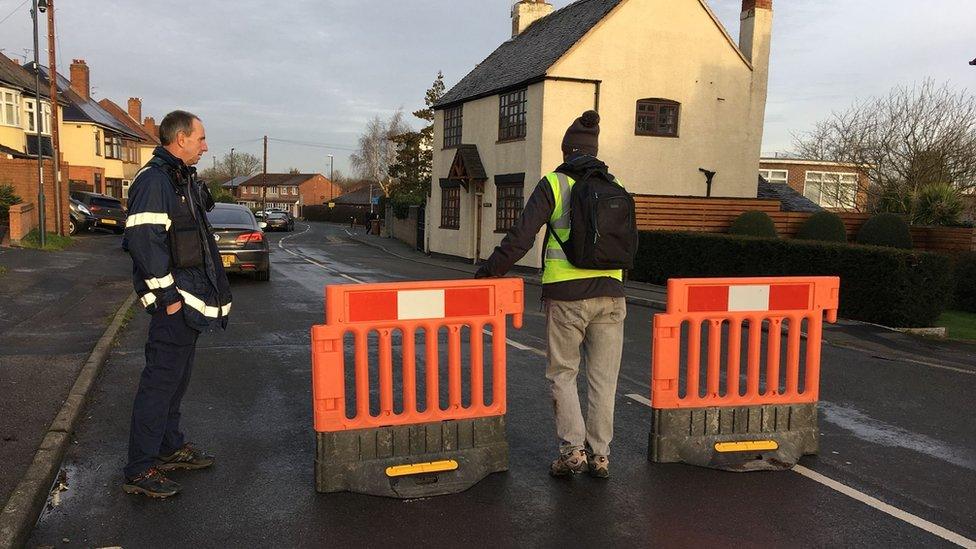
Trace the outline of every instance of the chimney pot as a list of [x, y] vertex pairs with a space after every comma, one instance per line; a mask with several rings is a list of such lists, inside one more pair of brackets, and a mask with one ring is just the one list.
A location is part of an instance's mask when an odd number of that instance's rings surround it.
[[74, 59], [70, 67], [70, 88], [87, 101], [90, 97], [90, 88], [89, 69], [84, 59]]
[[142, 120], [142, 107], [141, 98], [131, 97], [128, 100], [128, 113], [131, 118], [137, 122]]

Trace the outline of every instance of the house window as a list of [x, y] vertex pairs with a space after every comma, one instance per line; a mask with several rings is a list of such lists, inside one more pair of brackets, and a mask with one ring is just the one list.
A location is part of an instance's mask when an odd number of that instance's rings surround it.
[[463, 106], [459, 106], [450, 108], [444, 111], [444, 134], [443, 147], [448, 148], [455, 147], [461, 144]]
[[523, 196], [524, 184], [524, 173], [495, 176], [496, 194], [496, 232], [506, 232], [515, 225], [522, 212], [524, 204]]
[[525, 88], [509, 93], [500, 95], [499, 110], [499, 141], [503, 141], [524, 138], [526, 134], [526, 89]]
[[122, 160], [122, 141], [120, 137], [116, 136], [110, 136], [106, 133], [105, 138], [105, 157], [109, 159], [113, 159]]
[[100, 132], [96, 129], [94, 132], [95, 148], [95, 154], [98, 156], [102, 156], [102, 137]]
[[267, 194], [275, 196], [279, 195], [278, 194], [278, 190], [277, 186], [272, 186], [268, 188], [268, 190]]
[[806, 174], [803, 195], [820, 206], [827, 208], [855, 209], [858, 189], [858, 176], [854, 173], [822, 172], [807, 171]]
[[17, 92], [0, 89], [0, 124], [14, 126], [20, 126], [21, 122], [19, 116], [20, 112], [19, 103], [21, 95]]
[[763, 177], [768, 183], [786, 184], [788, 181], [788, 170], [759, 170], [759, 175]]
[[636, 125], [635, 134], [647, 136], [677, 137], [680, 106], [677, 102], [665, 99], [652, 98], [638, 100], [636, 108]]
[[460, 225], [460, 185], [455, 185], [448, 187], [442, 187], [441, 214], [441, 222], [440, 227], [447, 229], [459, 229]]
[[[35, 122], [36, 118], [35, 109], [35, 100], [25, 100], [24, 108], [26, 116], [27, 133], [36, 133], [37, 129]], [[42, 102], [41, 133], [47, 135], [51, 135], [50, 121], [51, 109], [50, 104]]]

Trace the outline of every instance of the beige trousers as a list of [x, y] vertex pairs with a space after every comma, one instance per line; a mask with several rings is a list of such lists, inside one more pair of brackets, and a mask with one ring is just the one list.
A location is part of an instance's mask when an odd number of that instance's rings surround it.
[[[609, 447], [613, 434], [613, 420], [617, 380], [621, 362], [626, 304], [625, 298], [599, 297], [574, 301], [546, 300], [548, 368], [545, 374], [551, 384], [557, 435], [560, 441], [560, 452], [565, 453], [586, 447], [593, 455], [609, 456]], [[587, 419], [583, 418], [577, 387], [577, 381], [581, 361], [586, 364], [587, 384]]]

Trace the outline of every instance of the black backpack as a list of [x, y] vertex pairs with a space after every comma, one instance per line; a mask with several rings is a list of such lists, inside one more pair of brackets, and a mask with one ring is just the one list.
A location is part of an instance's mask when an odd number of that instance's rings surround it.
[[572, 186], [570, 201], [570, 237], [565, 243], [550, 229], [551, 233], [562, 248], [571, 264], [578, 268], [598, 270], [632, 269], [638, 246], [638, 235], [636, 223], [635, 204], [632, 196], [620, 185], [595, 173], [578, 181]]

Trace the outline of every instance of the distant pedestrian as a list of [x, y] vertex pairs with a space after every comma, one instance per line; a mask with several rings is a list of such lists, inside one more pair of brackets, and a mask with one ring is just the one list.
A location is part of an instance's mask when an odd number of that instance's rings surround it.
[[[567, 129], [562, 144], [564, 163], [542, 178], [529, 198], [516, 224], [477, 272], [477, 278], [503, 276], [533, 245], [541, 228], [546, 226], [542, 291], [547, 319], [547, 377], [550, 382], [560, 454], [550, 465], [550, 474], [560, 477], [588, 471], [593, 477], [609, 477], [609, 458], [617, 381], [621, 361], [626, 307], [622, 268], [631, 268], [636, 247], [636, 229], [632, 198], [597, 157], [600, 116], [594, 111], [587, 111]], [[581, 359], [586, 364], [588, 407], [584, 422], [577, 387]]]
[[215, 459], [186, 441], [180, 427], [180, 407], [190, 379], [197, 339], [200, 332], [214, 326], [226, 327], [231, 305], [231, 290], [205, 213], [215, 205], [207, 186], [197, 179], [194, 166], [208, 149], [203, 125], [199, 118], [185, 111], [174, 111], [165, 116], [159, 128], [161, 145], [155, 149], [153, 158], [137, 175], [130, 189], [125, 235], [133, 265], [133, 284], [143, 306], [152, 315], [145, 350], [146, 360], [133, 405], [127, 463], [124, 469], [124, 491], [162, 498], [179, 493], [180, 485], [163, 474], [176, 469], [199, 469], [211, 466]]

